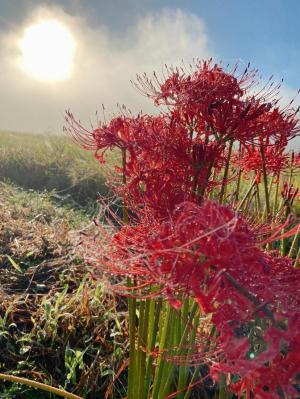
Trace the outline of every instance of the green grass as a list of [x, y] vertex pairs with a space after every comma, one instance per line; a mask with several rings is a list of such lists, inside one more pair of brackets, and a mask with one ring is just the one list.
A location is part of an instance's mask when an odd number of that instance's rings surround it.
[[77, 147], [69, 138], [64, 136], [24, 134], [5, 132], [0, 132], [0, 181], [8, 180], [24, 188], [37, 190], [41, 191], [46, 190], [50, 191], [55, 190], [58, 195], [80, 205], [85, 205], [96, 200], [98, 193], [105, 195], [109, 192], [105, 184], [106, 176], [105, 167], [100, 167], [98, 161], [89, 153]]
[[[77, 253], [78, 230], [86, 227], [91, 218], [82, 211], [66, 205], [60, 205], [51, 197], [51, 193], [30, 191], [2, 182], [0, 188], [0, 371], [22, 377], [32, 379], [71, 391], [85, 398], [103, 398], [108, 386], [113, 392], [113, 397], [118, 398], [126, 395], [124, 387], [126, 378], [126, 370], [113, 385], [116, 374], [127, 358], [127, 315], [125, 302], [107, 293], [104, 288], [103, 284], [92, 280], [84, 263]], [[25, 386], [0, 381], [0, 397], [4, 399], [55, 399], [55, 397]]]
[[39, 217], [43, 216], [46, 220], [50, 222], [54, 220], [64, 220], [70, 229], [78, 229], [83, 227], [90, 222], [91, 217], [87, 211], [89, 208], [86, 209], [82, 207], [78, 208], [71, 203], [65, 203], [59, 199], [54, 191], [46, 191], [46, 190], [38, 192], [32, 189], [27, 190], [12, 183], [4, 182], [0, 182], [0, 194], [1, 198], [0, 202], [0, 206], [6, 205], [4, 206], [11, 211], [13, 210], [18, 214], [22, 210], [27, 218], [33, 220]]
[[[89, 153], [80, 149], [67, 137], [0, 132], [0, 346], [0, 371], [63, 388], [85, 398], [103, 398], [108, 387], [116, 398], [125, 396], [124, 382], [126, 371], [114, 382], [115, 376], [127, 357], [127, 311], [125, 302], [107, 293], [101, 283], [93, 281], [86, 266], [77, 254], [77, 245], [80, 238], [79, 231], [93, 228], [91, 224], [92, 215], [96, 213], [96, 201], [98, 194], [107, 195], [108, 190], [105, 184], [110, 163], [108, 158], [108, 168], [100, 167], [98, 161]], [[0, 381], [0, 397], [4, 399], [55, 399], [51, 395], [21, 385]]]

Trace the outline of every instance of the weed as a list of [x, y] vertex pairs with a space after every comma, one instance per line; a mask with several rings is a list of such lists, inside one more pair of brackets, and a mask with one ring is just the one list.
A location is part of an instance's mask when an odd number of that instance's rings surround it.
[[[8, 184], [0, 183], [0, 255], [0, 365], [1, 371], [67, 389], [83, 397], [90, 398], [101, 397], [108, 387], [115, 386], [114, 397], [119, 397], [125, 392], [121, 381], [127, 376], [119, 376], [119, 382], [114, 383], [116, 373], [122, 365], [127, 355], [127, 337], [126, 306], [124, 302], [107, 293], [102, 284], [93, 282], [86, 267], [74, 250], [77, 236], [76, 229], [81, 229], [87, 225], [89, 218], [80, 210], [75, 210], [66, 206], [58, 206], [49, 193], [39, 194], [33, 191], [25, 191]], [[18, 384], [0, 381], [0, 394], [3, 398], [38, 399], [42, 398], [55, 399], [50, 395]]]

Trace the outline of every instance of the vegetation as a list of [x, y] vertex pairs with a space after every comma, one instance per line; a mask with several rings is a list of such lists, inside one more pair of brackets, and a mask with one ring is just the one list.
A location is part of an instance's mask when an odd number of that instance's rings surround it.
[[[25, 191], [11, 184], [0, 183], [0, 363], [2, 373], [8, 372], [14, 376], [25, 377], [66, 389], [86, 398], [102, 398], [107, 390], [114, 393], [116, 398], [124, 392], [121, 378], [114, 384], [116, 374], [126, 362], [127, 344], [126, 303], [105, 291], [103, 283], [93, 281], [87, 269], [75, 251], [80, 230], [91, 231], [90, 217], [85, 215], [83, 210], [73, 209], [68, 205], [57, 205], [57, 198], [53, 199], [53, 193], [29, 191]], [[16, 384], [0, 381], [0, 396], [4, 399], [18, 398], [22, 399], [55, 398], [49, 394]]]
[[[300, 156], [286, 151], [287, 142], [300, 133], [300, 123], [291, 102], [284, 110], [279, 110], [276, 95], [278, 87], [270, 81], [258, 92], [257, 71], [247, 69], [239, 73], [237, 67], [228, 71], [210, 61], [197, 63], [190, 70], [166, 68], [164, 80], [160, 82], [155, 74], [152, 80], [145, 75], [138, 79], [138, 89], [166, 109], [157, 116], [122, 114], [88, 133], [71, 113], [67, 113], [68, 131], [83, 148], [93, 151], [106, 166], [100, 172], [96, 163], [64, 138], [3, 134], [0, 158], [1, 177], [0, 194], [0, 302], [0, 368], [7, 375], [24, 377], [66, 390], [85, 398], [172, 399], [231, 399], [236, 398], [295, 399], [300, 393], [300, 291], [299, 208], [297, 184]], [[55, 396], [0, 379], [0, 392], [4, 398], [51, 398]], [[100, 208], [91, 207], [97, 196], [96, 191], [102, 194]], [[115, 201], [112, 206], [110, 192], [103, 185], [108, 178]]]
[[105, 186], [106, 172], [102, 167], [100, 171], [97, 161], [76, 146], [66, 136], [46, 135], [21, 134], [10, 132], [0, 132], [0, 180], [6, 179], [23, 188], [41, 191], [46, 190], [50, 191], [54, 190], [57, 195], [69, 204], [82, 206], [90, 205], [95, 203], [98, 193], [104, 194], [108, 192]]
[[123, 197], [123, 219], [115, 226], [99, 225], [101, 244], [86, 236], [84, 249], [86, 258], [102, 273], [116, 276], [114, 290], [128, 295], [130, 350], [129, 356], [128, 399], [187, 399], [191, 397], [241, 398], [288, 399], [299, 398], [300, 368], [300, 310], [299, 227], [293, 216], [299, 190], [294, 184], [295, 173], [299, 170], [299, 154], [287, 153], [287, 142], [300, 134], [299, 109], [293, 108], [293, 100], [284, 108], [279, 107], [277, 93], [280, 87], [270, 80], [265, 84], [260, 82], [257, 71], [248, 67], [225, 68], [209, 60], [180, 68], [166, 67], [161, 81], [155, 73], [150, 77], [144, 74], [137, 79], [136, 88], [163, 110], [154, 116], [141, 114], [135, 117], [125, 111], [89, 133], [71, 113], [67, 113], [68, 131], [83, 148], [97, 152], [99, 158], [110, 148], [116, 148], [122, 156], [120, 176], [113, 181], [112, 188], [117, 197]]

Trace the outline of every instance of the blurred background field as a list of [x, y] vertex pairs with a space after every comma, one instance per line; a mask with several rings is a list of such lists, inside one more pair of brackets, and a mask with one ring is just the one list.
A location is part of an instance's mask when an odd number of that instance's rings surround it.
[[9, 181], [23, 188], [41, 191], [45, 190], [50, 191], [55, 190], [56, 195], [82, 207], [95, 202], [98, 194], [106, 194], [108, 191], [105, 185], [105, 167], [100, 167], [96, 159], [89, 153], [75, 146], [68, 137], [61, 135], [44, 135], [22, 134], [11, 132], [0, 132], [0, 181]]
[[[106, 163], [100, 165], [92, 153], [85, 150], [74, 144], [67, 135], [43, 134], [36, 135], [1, 131], [0, 136], [0, 181], [10, 182], [23, 189], [35, 190], [41, 192], [45, 190], [52, 193], [53, 197], [72, 207], [82, 207], [85, 211], [89, 208], [94, 206], [99, 194], [106, 196], [110, 194], [106, 181], [110, 178], [113, 171], [112, 166], [119, 155], [115, 152], [109, 151], [105, 156]], [[241, 197], [248, 190], [252, 178], [241, 179]], [[282, 183], [289, 181], [290, 176], [288, 171], [280, 176]], [[299, 173], [294, 173], [292, 183], [297, 186], [299, 181]], [[229, 189], [225, 202], [231, 203], [232, 199]], [[261, 195], [262, 199], [264, 195], [262, 191]], [[299, 207], [298, 202], [294, 206]]]

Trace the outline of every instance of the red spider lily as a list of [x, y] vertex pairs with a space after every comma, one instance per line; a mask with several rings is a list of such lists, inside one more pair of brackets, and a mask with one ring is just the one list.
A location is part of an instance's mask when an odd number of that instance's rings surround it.
[[[271, 395], [276, 395], [279, 389], [293, 397], [297, 397], [297, 392], [291, 385], [291, 381], [295, 381], [300, 368], [299, 358], [294, 356], [295, 366], [289, 367], [284, 377], [279, 381], [274, 379], [281, 366], [285, 368], [292, 356], [288, 354], [299, 346], [300, 297], [300, 287], [299, 282], [293, 285], [291, 280], [298, 279], [300, 271], [295, 272], [289, 259], [281, 258], [272, 258], [261, 252], [255, 244], [254, 236], [242, 219], [227, 208], [208, 202], [201, 207], [191, 204], [185, 204], [175, 212], [174, 216], [168, 223], [164, 222], [156, 236], [150, 239], [150, 249], [148, 265], [149, 270], [162, 285], [171, 287], [166, 294], [170, 295], [182, 290], [192, 292], [204, 312], [212, 313], [212, 320], [220, 333], [216, 345], [221, 347], [225, 356], [219, 364], [219, 370], [240, 376], [240, 385], [236, 384], [234, 388], [240, 395], [247, 386], [246, 382], [251, 383], [251, 391], [257, 393], [264, 390], [266, 385]], [[250, 330], [257, 329], [262, 336], [253, 341], [242, 332], [245, 327]], [[282, 353], [283, 342], [288, 353]], [[255, 327], [258, 319], [265, 320]], [[266, 375], [270, 375], [270, 380], [266, 383]], [[254, 362], [250, 355], [256, 356]], [[147, 254], [148, 247], [143, 253]]]
[[240, 152], [235, 154], [232, 158], [232, 164], [243, 171], [246, 176], [250, 172], [254, 172], [256, 175], [256, 180], [259, 184], [263, 170], [263, 164], [268, 175], [269, 174], [279, 175], [282, 171], [286, 169], [288, 161], [288, 154], [285, 153], [285, 146], [278, 144], [274, 144], [272, 145], [264, 145], [263, 149], [264, 153], [264, 159], [262, 159], [261, 150], [258, 146], [250, 145], [246, 145], [242, 148]]
[[256, 89], [260, 84], [256, 70], [249, 70], [249, 65], [242, 73], [238, 73], [238, 65], [228, 72], [210, 60], [197, 63], [187, 71], [177, 68], [166, 68], [167, 78], [160, 82], [154, 74], [152, 81], [145, 75], [138, 78], [137, 88], [153, 100], [158, 105], [162, 103], [171, 106], [173, 115], [204, 140], [208, 138], [223, 142], [230, 140], [238, 140], [242, 142], [252, 142], [264, 137], [271, 137], [277, 140], [279, 135], [284, 135], [287, 141], [299, 134], [299, 125], [296, 115], [298, 111], [291, 108], [292, 102], [281, 112], [277, 106], [276, 98], [280, 85], [276, 85], [270, 80], [260, 89]]
[[[257, 130], [258, 134], [257, 137], [257, 141], [260, 145], [264, 140], [268, 140], [272, 139], [278, 146], [285, 147], [287, 143], [287, 141], [295, 137], [299, 134], [299, 124], [297, 116], [298, 110], [289, 109], [288, 111], [282, 111], [277, 107], [262, 113], [258, 116], [253, 124], [253, 128]], [[267, 145], [271, 145], [268, 142]]]
[[[207, 279], [211, 276], [219, 281], [220, 273], [225, 270], [231, 271], [235, 275], [235, 270], [230, 269], [238, 262], [244, 267], [251, 265], [261, 271], [262, 266], [258, 261], [261, 255], [254, 241], [253, 234], [244, 222], [227, 207], [223, 207], [213, 202], [207, 202], [200, 206], [192, 202], [184, 202], [175, 209], [168, 219], [156, 223], [151, 209], [148, 216], [143, 209], [142, 219], [137, 225], [125, 225], [119, 230], [115, 226], [115, 233], [107, 232], [105, 228], [101, 228], [101, 249], [95, 253], [93, 239], [90, 244], [91, 248], [88, 259], [102, 266], [103, 271], [114, 274], [136, 276], [139, 283], [150, 281], [163, 286], [165, 291], [169, 293], [175, 288], [196, 294], [204, 298], [206, 294]], [[203, 307], [209, 307], [210, 299], [206, 299], [207, 304]]]
[[284, 171], [284, 174], [289, 176], [293, 176], [298, 174], [300, 170], [300, 152], [296, 153], [293, 151], [289, 153], [287, 158], [286, 167]]
[[300, 318], [299, 303], [299, 283], [295, 284], [292, 295], [290, 291], [292, 278], [298, 280], [298, 273], [291, 266], [291, 262], [281, 258], [266, 258], [269, 268], [268, 273], [254, 277], [258, 280], [252, 286], [258, 298], [264, 298], [263, 300], [273, 311], [273, 322], [261, 323], [253, 320], [253, 325], [245, 323], [240, 319], [233, 317], [235, 330], [233, 334], [228, 325], [228, 318], [224, 317], [220, 308], [220, 313], [215, 312], [214, 323], [219, 324], [220, 332], [219, 340], [223, 345], [223, 349], [226, 354], [226, 360], [213, 367], [214, 372], [227, 372], [240, 377], [240, 381], [232, 386], [233, 390], [240, 395], [246, 390], [250, 395], [250, 391], [257, 397], [268, 398], [281, 396], [280, 391], [290, 398], [297, 398], [298, 394], [292, 384], [296, 384], [297, 376], [300, 369], [299, 355], [296, 351], [300, 344], [299, 325]]
[[300, 166], [300, 152], [296, 153], [292, 152], [291, 157], [291, 161], [289, 167], [294, 168], [298, 168], [299, 170]]
[[[262, 245], [292, 234], [299, 226], [286, 233], [286, 223], [276, 229], [274, 235], [269, 229], [254, 229], [246, 219], [228, 207], [207, 200], [205, 194], [219, 183], [218, 174], [229, 161], [234, 142], [239, 142], [241, 150], [233, 162], [244, 172], [255, 171], [258, 179], [263, 171], [267, 187], [267, 172], [277, 175], [289, 166], [289, 158], [284, 151], [289, 139], [298, 134], [300, 129], [296, 115], [290, 104], [283, 111], [278, 108], [275, 96], [279, 88], [270, 81], [261, 89], [257, 89], [257, 71], [246, 70], [239, 75], [237, 67], [229, 72], [209, 61], [196, 64], [195, 69], [189, 71], [169, 69], [167, 78], [161, 83], [155, 76], [154, 84], [144, 76], [139, 82], [141, 89], [158, 104], [162, 103], [170, 107], [169, 111], [156, 116], [140, 115], [136, 117], [121, 115], [91, 131], [84, 129], [71, 113], [67, 113], [68, 131], [81, 146], [94, 152], [96, 157], [103, 163], [105, 151], [116, 148], [122, 152], [122, 165], [116, 165], [120, 174], [112, 185], [115, 194], [125, 200], [128, 222], [101, 226], [98, 240], [85, 238], [85, 256], [92, 266], [113, 277], [116, 291], [129, 297], [151, 298], [163, 295], [175, 309], [180, 309], [182, 296], [194, 298], [203, 312], [210, 316], [219, 333], [208, 352], [203, 356], [203, 345], [195, 346], [189, 364], [205, 361], [211, 365], [211, 375], [217, 379], [222, 372], [234, 376], [233, 390], [240, 396], [245, 391], [250, 399], [250, 392], [258, 398], [285, 397], [296, 398], [298, 394], [294, 386], [300, 369], [298, 355], [300, 335], [300, 271], [293, 268], [290, 259], [268, 254], [262, 250]], [[291, 204], [298, 192], [286, 186], [283, 192], [284, 199]], [[129, 277], [133, 283], [125, 287], [122, 277]], [[231, 179], [224, 173], [223, 182], [228, 183]], [[179, 363], [184, 360], [174, 355], [174, 361]]]
[[[222, 371], [239, 377], [239, 382], [232, 385], [232, 389], [239, 394], [246, 390], [256, 393], [259, 398], [263, 391], [275, 398], [279, 389], [290, 397], [298, 397], [290, 381], [295, 381], [300, 367], [299, 358], [292, 352], [299, 347], [300, 309], [300, 270], [293, 269], [290, 259], [270, 256], [259, 250], [255, 233], [242, 218], [226, 207], [213, 202], [206, 202], [200, 206], [194, 203], [186, 202], [176, 208], [168, 220], [157, 223], [153, 220], [144, 221], [134, 226], [125, 225], [112, 235], [102, 228], [101, 235], [101, 244], [95, 252], [95, 244], [91, 240], [91, 249], [88, 258], [94, 266], [109, 274], [134, 277], [136, 286], [129, 290], [118, 283], [115, 288], [117, 292], [126, 292], [130, 296], [151, 297], [164, 294], [175, 307], [181, 306], [176, 296], [182, 292], [194, 296], [204, 312], [212, 314], [212, 320], [220, 333], [210, 352], [197, 354], [197, 350], [203, 349], [203, 345], [193, 347], [194, 352], [190, 357], [181, 359], [174, 356], [174, 362], [185, 362], [192, 365], [205, 359], [212, 364], [211, 375], [217, 377]], [[284, 375], [278, 382], [278, 373], [283, 368]], [[166, 359], [172, 359], [172, 352], [164, 354]], [[148, 286], [157, 287], [155, 291], [147, 291]]]
[[109, 148], [118, 148], [126, 152], [126, 162], [120, 170], [126, 177], [126, 186], [120, 186], [120, 182], [116, 181], [112, 188], [118, 194], [126, 197], [128, 206], [135, 210], [141, 206], [150, 208], [158, 215], [164, 217], [178, 204], [186, 200], [191, 200], [204, 188], [208, 189], [217, 183], [212, 180], [212, 168], [217, 172], [224, 164], [225, 160], [222, 153], [223, 146], [219, 146], [214, 143], [203, 143], [200, 139], [191, 138], [189, 130], [178, 122], [175, 118], [165, 115], [153, 117], [145, 115], [134, 118], [115, 118], [106, 126], [102, 126], [87, 134], [85, 130], [79, 131], [80, 124], [74, 120], [72, 114], [68, 113], [69, 131], [83, 147], [94, 151], [97, 158], [102, 162], [104, 161], [104, 153]]
[[[248, 71], [238, 74], [237, 67], [228, 72], [211, 61], [196, 64], [194, 71], [169, 70], [169, 76], [162, 83], [156, 82], [156, 86], [146, 79], [140, 81], [140, 85], [149, 91], [148, 95], [158, 103], [163, 102], [173, 107], [168, 114], [164, 113], [154, 117], [143, 115], [136, 117], [123, 115], [112, 119], [110, 123], [104, 124], [89, 132], [76, 121], [71, 113], [67, 113], [68, 131], [82, 147], [93, 150], [100, 163], [104, 161], [103, 155], [107, 149], [118, 148], [126, 154], [126, 163], [122, 170], [127, 183], [121, 192], [117, 184], [114, 188], [116, 192], [125, 196], [129, 206], [134, 208], [146, 205], [154, 210], [163, 217], [179, 203], [185, 200], [191, 200], [195, 195], [202, 199], [204, 193], [219, 184], [217, 174], [227, 161], [227, 151], [226, 142], [240, 141], [242, 145], [243, 167], [245, 171], [255, 170], [259, 179], [263, 164], [259, 151], [247, 144], [249, 142], [263, 145], [266, 159], [266, 171], [276, 173], [287, 165], [284, 150], [288, 140], [299, 133], [299, 126], [295, 111], [288, 107], [282, 111], [277, 108], [274, 96], [278, 88], [271, 82], [255, 93], [254, 88], [258, 83], [256, 75], [258, 71]], [[225, 184], [229, 182], [226, 175]]]

